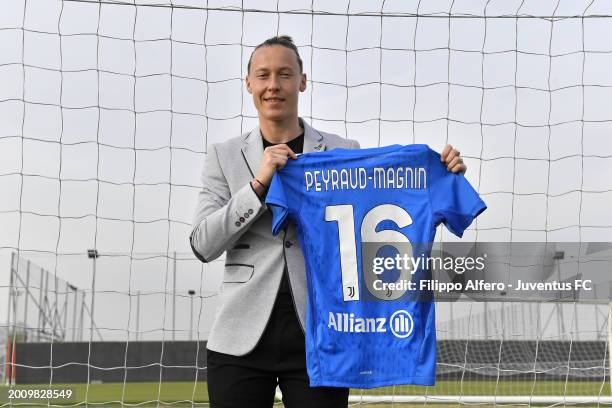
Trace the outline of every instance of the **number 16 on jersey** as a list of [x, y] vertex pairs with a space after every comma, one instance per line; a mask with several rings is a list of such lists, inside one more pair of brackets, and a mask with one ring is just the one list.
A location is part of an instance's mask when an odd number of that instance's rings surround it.
[[[408, 238], [401, 232], [389, 229], [375, 231], [380, 222], [387, 220], [394, 222], [400, 229], [411, 225], [413, 221], [409, 213], [401, 207], [391, 204], [381, 204], [368, 211], [361, 222], [360, 230], [362, 255], [362, 271], [366, 286], [371, 294], [380, 300], [396, 300], [404, 294], [406, 290], [397, 290], [377, 291], [374, 287], [374, 281], [381, 278], [373, 270], [374, 259], [382, 247], [390, 246], [394, 252], [403, 257], [405, 255], [412, 256], [412, 245]], [[357, 256], [357, 247], [353, 206], [349, 204], [331, 205], [325, 208], [325, 221], [338, 223], [338, 239], [343, 298], [344, 301], [355, 301], [360, 300], [360, 289]], [[411, 276], [411, 269], [400, 269], [398, 280], [409, 280]]]

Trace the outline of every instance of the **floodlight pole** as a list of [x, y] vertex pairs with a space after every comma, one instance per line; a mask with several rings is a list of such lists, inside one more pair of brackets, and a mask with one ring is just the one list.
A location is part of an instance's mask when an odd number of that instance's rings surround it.
[[141, 298], [141, 290], [138, 290], [137, 299], [136, 320], [136, 340], [139, 341], [141, 340], [140, 322], [140, 318]]
[[489, 316], [488, 301], [486, 300], [485, 299], [483, 307], [484, 311], [484, 329], [485, 339], [488, 340], [489, 336], [489, 324], [488, 320]]
[[190, 296], [190, 323], [189, 340], [192, 341], [193, 339], [193, 296], [195, 295], [195, 291], [193, 290], [189, 290], [188, 293]]
[[81, 304], [79, 322], [79, 341], [83, 341], [84, 320], [84, 314], [86, 297], [84, 292], [83, 294]]
[[[555, 307], [557, 318], [557, 326], [559, 338], [560, 340], [563, 333], [564, 336], [566, 332], [564, 319], [563, 306], [560, 302], [556, 302]], [[565, 259], [565, 251], [556, 251], [553, 256], [553, 262], [555, 263], [557, 272], [557, 278], [558, 282], [561, 282], [561, 278], [560, 263], [561, 260]]]
[[95, 295], [95, 291], [96, 269], [96, 261], [99, 256], [97, 249], [88, 249], [87, 252], [88, 258], [92, 259], [92, 286], [90, 318], [90, 342], [93, 338], [94, 315]]
[[8, 352], [10, 348], [10, 355], [5, 356], [5, 363], [6, 367], [3, 371], [3, 384], [11, 384], [12, 368], [12, 336], [11, 332], [13, 331], [10, 326], [11, 322], [10, 315], [11, 317], [11, 305], [13, 294], [13, 278], [14, 266], [16, 258], [16, 254], [13, 252], [11, 256], [10, 278], [8, 291], [9, 291], [8, 295], [7, 322], [6, 326], [7, 328], [7, 344], [11, 347], [6, 347]]
[[65, 288], [65, 294], [64, 309], [64, 313], [63, 334], [63, 341], [67, 341], [68, 327], [68, 299], [69, 287], [70, 285], [66, 281]]
[[41, 333], [44, 334], [45, 332], [47, 322], [49, 319], [49, 328], [51, 331], [53, 338], [55, 335], [54, 324], [45, 314], [44, 305], [49, 305], [49, 314], [51, 317], [52, 313], [50, 303], [48, 298], [49, 282], [49, 274], [46, 270], [41, 270], [48, 273], [44, 273], [41, 277], [44, 276], [44, 286], [42, 298], [44, 300], [44, 304], [41, 301], [39, 309], [42, 323], [42, 328]]
[[10, 276], [8, 292], [8, 299], [7, 318], [7, 322], [6, 326], [9, 331], [8, 335], [10, 336], [10, 326], [11, 322], [10, 318], [11, 314], [11, 305], [13, 293], [13, 278], [14, 280], [13, 274], [16, 268], [14, 268], [15, 262], [16, 257], [14, 251], [11, 255], [11, 261]]
[[74, 299], [73, 300], [73, 309], [72, 330], [72, 341], [75, 342], [76, 340], [76, 320], [77, 300], [77, 289], [74, 285], [68, 284], [68, 285], [71, 291], [72, 289]]
[[173, 342], [175, 340], [176, 326], [176, 266], [177, 262], [176, 257], [176, 250], [173, 254], [173, 292], [172, 297], [173, 301], [172, 312], [172, 338]]
[[44, 274], [42, 273], [40, 274], [39, 291], [39, 299], [38, 306], [39, 304], [38, 310], [39, 308], [37, 327], [37, 342], [40, 342], [40, 337], [43, 319], [43, 294], [45, 289], [44, 287], [43, 278]]
[[27, 261], [26, 277], [25, 292], [26, 292], [24, 302], [24, 327], [26, 334], [26, 342], [29, 333], [28, 332], [28, 296], [30, 289], [30, 260]]
[[449, 317], [450, 315], [449, 326], [450, 338], [453, 339], [455, 338], [454, 325], [454, 321], [453, 308], [454, 302], [450, 302], [448, 303], [449, 307]]

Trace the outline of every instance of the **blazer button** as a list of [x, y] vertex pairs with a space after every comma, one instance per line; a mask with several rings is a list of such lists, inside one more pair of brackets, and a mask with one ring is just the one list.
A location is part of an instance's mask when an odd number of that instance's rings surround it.
[[241, 223], [245, 222], [245, 218], [244, 217], [240, 217], [240, 219], [239, 219]]
[[247, 212], [248, 213], [244, 213], [243, 217], [244, 215], [244, 218], [248, 218], [249, 217], [249, 213]]
[[285, 241], [285, 247], [288, 248], [292, 247], [293, 243], [290, 241]]
[[242, 224], [238, 221], [236, 221], [235, 224], [236, 227], [240, 227], [241, 225]]
[[248, 212], [249, 214], [253, 214], [253, 209], [249, 209]]

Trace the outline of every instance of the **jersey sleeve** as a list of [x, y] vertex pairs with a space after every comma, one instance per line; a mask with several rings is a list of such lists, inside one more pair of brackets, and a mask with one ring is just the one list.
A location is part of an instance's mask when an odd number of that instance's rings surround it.
[[440, 160], [440, 155], [432, 150], [430, 150], [429, 159], [429, 176], [427, 181], [430, 201], [432, 210], [434, 226], [437, 226], [442, 221], [447, 229], [457, 236], [461, 238], [464, 232], [478, 215], [486, 209], [486, 205], [475, 190], [463, 175], [450, 172]]
[[272, 209], [272, 231], [273, 235], [276, 235], [287, 225], [289, 210], [282, 179], [277, 171], [273, 176], [268, 192], [266, 196], [265, 203]]

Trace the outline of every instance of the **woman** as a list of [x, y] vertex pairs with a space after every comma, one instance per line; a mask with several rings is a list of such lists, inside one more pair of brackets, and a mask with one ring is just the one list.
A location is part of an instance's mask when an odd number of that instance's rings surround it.
[[[298, 94], [306, 89], [306, 77], [298, 50], [289, 36], [272, 37], [255, 48], [248, 63], [246, 85], [258, 112], [259, 126], [247, 133], [213, 146], [208, 152], [203, 171], [203, 184], [195, 214], [190, 240], [195, 255], [203, 262], [209, 262], [227, 251], [221, 300], [207, 345], [207, 370], [209, 398], [212, 407], [269, 407], [273, 405], [276, 386], [280, 386], [285, 407], [347, 407], [349, 389], [333, 387], [310, 387], [306, 370], [304, 333], [306, 306], [306, 282], [303, 257], [293, 225], [274, 238], [271, 233], [271, 216], [263, 202], [270, 182], [275, 171], [283, 168], [287, 160], [297, 158], [296, 154], [337, 148], [359, 148], [358, 142], [313, 129], [298, 116]], [[440, 156], [451, 172], [464, 172], [466, 168], [458, 152], [448, 144]]]

